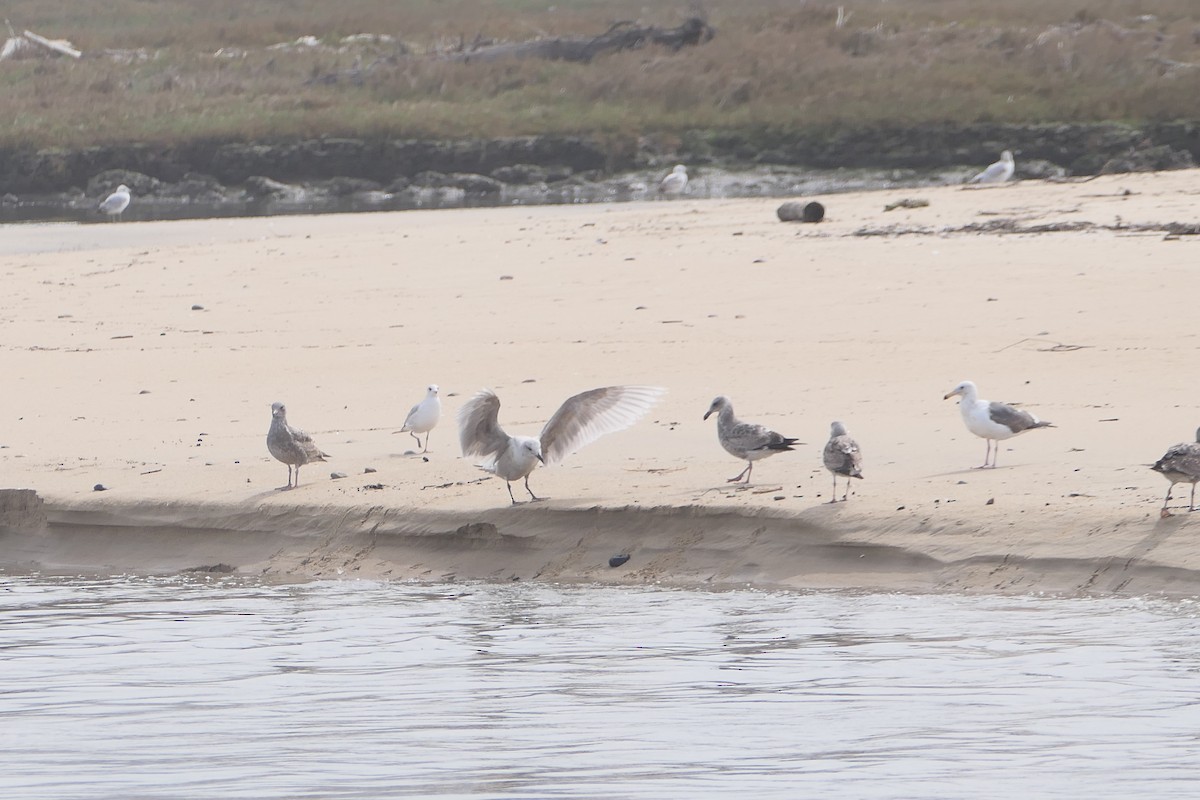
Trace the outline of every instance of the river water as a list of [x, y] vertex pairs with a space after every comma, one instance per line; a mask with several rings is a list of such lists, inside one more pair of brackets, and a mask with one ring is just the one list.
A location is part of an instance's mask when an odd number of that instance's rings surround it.
[[1193, 798], [1200, 794], [1200, 604], [1191, 601], [736, 591], [722, 593], [648, 588], [505, 584], [422, 585], [347, 581], [276, 585], [235, 578], [65, 578], [0, 575], [0, 798], [18, 798], [656, 798]]

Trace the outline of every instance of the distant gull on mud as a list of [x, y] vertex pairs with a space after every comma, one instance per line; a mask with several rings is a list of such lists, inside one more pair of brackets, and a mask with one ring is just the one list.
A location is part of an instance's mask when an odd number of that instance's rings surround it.
[[797, 439], [786, 437], [759, 424], [744, 422], [737, 419], [729, 398], [719, 395], [712, 402], [709, 409], [704, 415], [704, 420], [714, 413], [718, 413], [717, 429], [719, 442], [726, 451], [737, 458], [747, 460], [747, 466], [739, 475], [727, 480], [727, 482], [738, 482], [744, 478], [748, 485], [752, 471], [753, 462], [780, 452], [792, 450], [794, 445], [799, 443]]
[[[323, 461], [330, 456], [319, 449], [311, 437], [303, 431], [288, 424], [286, 417], [286, 409], [283, 403], [275, 401], [272, 405], [272, 419], [267, 438], [268, 449], [271, 455], [288, 466], [288, 484], [285, 488], [298, 487], [299, 467], [315, 461]], [[293, 485], [293, 466], [295, 471], [295, 481]]]
[[1000, 160], [991, 164], [982, 171], [971, 178], [967, 183], [976, 184], [1004, 183], [1011, 179], [1016, 169], [1012, 151], [1006, 150], [1002, 152]]
[[1052, 423], [1039, 420], [1035, 415], [1007, 404], [979, 399], [976, 385], [970, 381], [963, 381], [945, 395], [944, 399], [960, 396], [960, 410], [964, 423], [970, 432], [986, 440], [985, 462], [979, 468], [987, 468], [990, 455], [991, 465], [994, 469], [1000, 442], [1036, 428], [1053, 427]]
[[559, 463], [568, 455], [603, 436], [633, 426], [665, 393], [665, 389], [646, 386], [611, 386], [586, 391], [567, 399], [546, 424], [538, 437], [508, 435], [498, 424], [499, 398], [491, 389], [481, 390], [462, 407], [457, 416], [463, 457], [483, 457], [480, 467], [504, 479], [513, 505], [517, 504], [511, 490], [511, 481], [523, 478], [531, 499], [538, 500], [529, 487], [529, 476], [539, 462], [549, 465]]
[[1164, 518], [1172, 516], [1168, 509], [1172, 490], [1177, 483], [1191, 483], [1192, 487], [1188, 511], [1195, 511], [1195, 495], [1196, 485], [1200, 480], [1200, 428], [1196, 433], [1196, 441], [1177, 444], [1169, 448], [1166, 453], [1150, 468], [1166, 477], [1170, 484], [1160, 515]]
[[825, 447], [823, 454], [823, 463], [833, 476], [833, 495], [830, 503], [837, 502], [836, 491], [838, 475], [845, 476], [847, 480], [846, 491], [842, 499], [847, 501], [851, 478], [862, 479], [862, 454], [857, 442], [848, 435], [845, 425], [839, 421], [834, 421], [831, 425], [831, 436]]
[[418, 448], [422, 446], [418, 433], [427, 433], [424, 446], [420, 453], [428, 453], [429, 433], [437, 424], [440, 419], [441, 409], [441, 403], [439, 395], [439, 388], [437, 384], [430, 384], [427, 388], [425, 397], [410, 410], [402, 428], [398, 433], [409, 432], [416, 441]]
[[664, 194], [673, 195], [682, 194], [685, 190], [689, 181], [685, 165], [674, 165], [673, 171], [661, 180], [659, 187], [659, 192]]
[[131, 194], [129, 189], [126, 185], [122, 184], [99, 204], [97, 211], [106, 215], [113, 220], [117, 220], [131, 202]]

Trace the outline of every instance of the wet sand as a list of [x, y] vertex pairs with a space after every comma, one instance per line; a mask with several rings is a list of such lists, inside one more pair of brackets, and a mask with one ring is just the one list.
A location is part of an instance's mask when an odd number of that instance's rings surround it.
[[[780, 200], [676, 201], [604, 206], [493, 209], [99, 225], [6, 225], [0, 246], [3, 391], [0, 395], [0, 487], [35, 489], [45, 504], [33, 513], [5, 495], [0, 565], [8, 569], [159, 572], [224, 565], [244, 573], [297, 577], [488, 578], [1001, 592], [1200, 593], [1200, 515], [1186, 510], [1187, 487], [1177, 486], [1174, 517], [1158, 517], [1167, 482], [1147, 468], [1170, 444], [1189, 439], [1200, 422], [1194, 364], [1200, 343], [1194, 287], [1200, 237], [1168, 235], [1167, 223], [1195, 223], [1200, 171], [1055, 182], [823, 196], [828, 220], [820, 225], [782, 224], [774, 216]], [[498, 391], [508, 432], [535, 434], [567, 395], [610, 383], [655, 383], [671, 392], [643, 422], [531, 476], [542, 502], [510, 508], [504, 486], [459, 457], [452, 416], [471, 393], [486, 386]], [[967, 432], [947, 391], [964, 378], [978, 382], [982, 397], [1022, 404], [1057, 425], [1004, 442], [996, 470], [978, 470], [985, 444]], [[758, 463], [748, 489], [725, 483], [743, 467], [717, 445], [714, 420], [700, 421], [714, 394], [729, 394], [738, 413], [807, 444]], [[334, 458], [302, 468], [300, 489], [281, 491], [287, 469], [266, 454], [265, 437], [274, 400]], [[864, 448], [864, 474], [849, 502], [832, 505], [820, 454], [832, 419], [841, 419]], [[415, 441], [396, 431], [428, 382], [441, 384], [445, 413], [426, 458], [409, 454]], [[906, 194], [930, 201], [928, 207], [883, 211]]]

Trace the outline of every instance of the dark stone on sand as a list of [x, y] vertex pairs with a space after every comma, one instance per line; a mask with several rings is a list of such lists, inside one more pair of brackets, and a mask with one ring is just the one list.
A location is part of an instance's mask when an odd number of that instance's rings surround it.
[[608, 563], [611, 569], [621, 566], [630, 560], [630, 554], [621, 554], [610, 557]]
[[96, 483], [93, 488], [93, 491], [98, 492], [105, 491], [109, 489], [101, 483]]
[[330, 476], [334, 480], [338, 479], [342, 479], [348, 477], [346, 473], [342, 472], [332, 472]]

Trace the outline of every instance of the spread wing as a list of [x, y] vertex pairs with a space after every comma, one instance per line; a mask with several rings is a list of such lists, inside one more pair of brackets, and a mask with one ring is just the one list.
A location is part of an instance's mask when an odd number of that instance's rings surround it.
[[612, 386], [595, 389], [578, 394], [568, 399], [545, 425], [540, 436], [543, 456], [547, 465], [561, 462], [565, 457], [604, 435], [628, 428], [649, 411], [666, 390], [658, 387], [640, 386]]
[[1000, 402], [990, 402], [988, 406], [989, 417], [993, 422], [1007, 427], [1016, 434], [1034, 427], [1045, 427], [1046, 425], [1040, 422], [1037, 417], [1028, 412]]
[[500, 401], [497, 395], [489, 389], [484, 389], [469, 399], [459, 411], [457, 417], [461, 446], [464, 457], [480, 456], [487, 462], [491, 462], [508, 447], [509, 437], [498, 424], [498, 413], [500, 406]]

